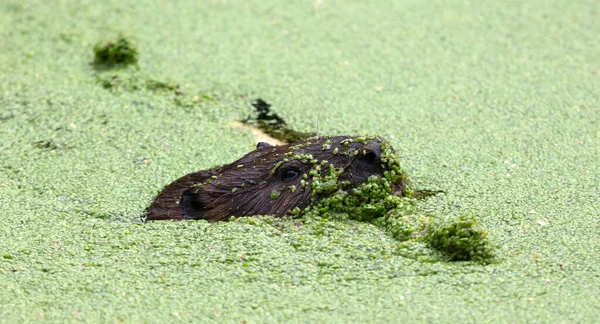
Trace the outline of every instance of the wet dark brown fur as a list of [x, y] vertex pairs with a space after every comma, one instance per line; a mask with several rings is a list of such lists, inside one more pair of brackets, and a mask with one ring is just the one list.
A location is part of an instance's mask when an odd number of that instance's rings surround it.
[[[338, 181], [350, 181], [350, 187], [355, 187], [364, 182], [372, 175], [383, 176], [385, 165], [380, 161], [382, 153], [381, 144], [382, 139], [369, 140], [365, 143], [353, 142], [346, 146], [341, 142], [353, 138], [348, 136], [314, 137], [301, 142], [278, 146], [274, 146], [264, 143], [259, 143], [256, 149], [235, 162], [208, 170], [191, 173], [180, 178], [168, 185], [159, 193], [145, 212], [146, 220], [163, 220], [204, 219], [210, 221], [223, 221], [232, 216], [272, 215], [282, 217], [296, 207], [304, 210], [311, 202], [311, 176], [307, 176], [305, 188], [301, 186], [302, 176], [310, 171], [313, 165], [310, 161], [294, 160], [282, 163], [285, 154], [292, 150], [295, 155], [309, 154], [320, 163], [325, 159], [339, 169], [344, 169]], [[404, 194], [406, 182], [402, 179], [395, 186], [397, 194]], [[271, 195], [275, 192], [279, 193], [278, 198]], [[290, 187], [295, 186], [295, 192]], [[328, 140], [330, 144], [324, 146]]]

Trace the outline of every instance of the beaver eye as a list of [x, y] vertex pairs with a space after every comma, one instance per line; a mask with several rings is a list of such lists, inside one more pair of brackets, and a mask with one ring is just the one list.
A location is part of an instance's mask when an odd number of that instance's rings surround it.
[[300, 171], [296, 169], [292, 168], [288, 169], [287, 169], [282, 172], [282, 178], [285, 180], [289, 180], [297, 178], [300, 175]]

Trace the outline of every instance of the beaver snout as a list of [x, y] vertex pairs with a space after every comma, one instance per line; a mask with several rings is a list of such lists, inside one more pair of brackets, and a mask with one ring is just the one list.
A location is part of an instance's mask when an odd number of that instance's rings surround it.
[[383, 153], [381, 145], [379, 141], [373, 140], [369, 140], [365, 146], [366, 152], [367, 157], [374, 163], [378, 163], [381, 162], [381, 158]]
[[[382, 161], [385, 149], [391, 150], [392, 153], [395, 153], [392, 147], [388, 145], [384, 148], [381, 143], [387, 143], [384, 138], [379, 137], [375, 140], [369, 140], [360, 147], [357, 147], [354, 152], [356, 156], [348, 170], [347, 175], [354, 187], [365, 181], [372, 175], [383, 177], [386, 170], [391, 171], [386, 168], [386, 163]], [[399, 175], [393, 184], [392, 189], [395, 194], [401, 196], [405, 194], [407, 184], [405, 177]]]

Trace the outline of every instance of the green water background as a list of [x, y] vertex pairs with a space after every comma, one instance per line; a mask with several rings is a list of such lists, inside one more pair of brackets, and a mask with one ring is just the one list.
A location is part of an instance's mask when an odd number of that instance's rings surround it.
[[[281, 322], [398, 322], [403, 321], [474, 322], [594, 322], [600, 315], [600, 157], [600, 4], [596, 1], [189, 1], [4, 1], [0, 5], [0, 322], [164, 322], [168, 321]], [[404, 167], [417, 188], [446, 191], [419, 204], [419, 208], [440, 216], [476, 212], [498, 246], [498, 263], [487, 266], [456, 262], [422, 262], [396, 254], [397, 242], [379, 228], [362, 223], [333, 224], [323, 235], [296, 226], [272, 227], [237, 223], [163, 222], [133, 223], [160, 187], [185, 173], [233, 161], [255, 147], [253, 136], [232, 126], [232, 121], [249, 116], [251, 99], [260, 97], [273, 104], [273, 108], [300, 131], [315, 131], [320, 108], [320, 134], [377, 134], [386, 137], [399, 152]], [[180, 85], [188, 98], [211, 98], [187, 106], [177, 105], [174, 93], [147, 90], [110, 92], [102, 87], [94, 75], [92, 47], [100, 40], [114, 40], [120, 33], [136, 41], [140, 52], [139, 70], [147, 77]]]

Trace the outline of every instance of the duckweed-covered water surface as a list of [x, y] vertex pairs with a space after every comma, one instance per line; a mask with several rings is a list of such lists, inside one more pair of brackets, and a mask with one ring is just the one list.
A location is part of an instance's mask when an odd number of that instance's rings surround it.
[[[594, 323], [600, 315], [599, 149], [600, 99], [597, 84], [600, 52], [598, 2], [581, 0], [546, 2], [392, 1], [374, 2], [192, 1], [160, 2], [145, 1], [59, 2], [5, 0], [0, 3], [0, 21], [11, 28], [1, 28], [0, 95], [0, 322], [299, 322], [532, 322]], [[388, 174], [349, 190], [327, 163], [311, 164], [313, 174], [302, 180], [316, 193], [312, 207], [285, 218], [243, 217], [227, 222], [186, 221], [138, 222], [144, 209], [163, 186], [188, 173], [232, 162], [257, 147], [253, 135], [231, 125], [255, 113], [255, 98], [263, 98], [296, 132], [315, 133], [324, 134], [378, 134], [387, 140], [401, 159], [386, 161]], [[109, 66], [95, 63], [94, 45], [109, 58], [112, 50], [136, 49], [135, 60]], [[387, 191], [400, 175], [410, 181], [404, 198]], [[300, 184], [267, 192], [269, 201], [303, 189]], [[421, 200], [420, 192], [443, 192]], [[336, 154], [355, 154], [340, 147]]]

